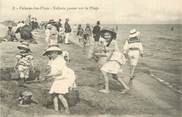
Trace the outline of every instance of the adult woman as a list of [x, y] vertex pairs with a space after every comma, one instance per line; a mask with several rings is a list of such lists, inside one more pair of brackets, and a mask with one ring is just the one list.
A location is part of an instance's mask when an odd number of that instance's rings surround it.
[[111, 74], [113, 77], [115, 79], [124, 86], [125, 90], [124, 89], [123, 93], [130, 89], [129, 88], [124, 82], [121, 78], [118, 77], [118, 72], [120, 71], [121, 65], [125, 63], [125, 58], [121, 52], [119, 51], [116, 40], [116, 33], [113, 29], [109, 28], [105, 28], [101, 30], [101, 35], [102, 39], [100, 39], [101, 43], [103, 43], [103, 52], [98, 53], [94, 53], [99, 56], [100, 56], [101, 60], [99, 62], [99, 67], [104, 77], [105, 81], [105, 89], [99, 91], [103, 93], [109, 93], [109, 79], [108, 75]]
[[93, 32], [92, 30], [93, 34], [93, 37], [95, 41], [96, 46], [97, 45], [99, 41], [100, 35], [100, 29], [101, 29], [100, 25], [100, 21], [97, 21], [96, 25], [93, 27]]
[[65, 44], [69, 44], [69, 36], [72, 30], [70, 24], [69, 23], [69, 19], [67, 17], [64, 25], [65, 33]]
[[65, 100], [67, 99], [63, 96], [70, 91], [68, 90], [74, 86], [75, 86], [75, 76], [74, 71], [66, 66], [66, 63], [63, 56], [59, 55], [62, 53], [62, 50], [56, 46], [51, 46], [45, 51], [43, 55], [47, 55], [49, 58], [49, 60], [48, 65], [49, 65], [51, 69], [49, 75], [48, 73], [47, 77], [55, 79], [54, 80], [54, 81], [49, 92], [49, 93], [53, 95], [54, 108], [57, 112], [59, 109], [58, 98], [61, 101], [64, 107], [66, 113], [68, 113], [70, 112], [67, 100]]

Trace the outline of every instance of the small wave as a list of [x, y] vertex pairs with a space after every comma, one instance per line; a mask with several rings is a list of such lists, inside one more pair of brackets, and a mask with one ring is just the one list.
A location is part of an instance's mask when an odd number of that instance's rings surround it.
[[179, 38], [173, 38], [167, 37], [163, 37], [159, 36], [161, 37], [157, 37], [157, 39], [162, 40], [169, 41], [173, 41], [182, 42], [182, 40]]

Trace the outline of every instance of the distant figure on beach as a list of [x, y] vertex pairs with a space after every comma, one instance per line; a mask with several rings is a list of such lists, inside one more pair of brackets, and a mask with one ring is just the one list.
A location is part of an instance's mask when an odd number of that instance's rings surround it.
[[34, 67], [33, 62], [33, 57], [31, 53], [31, 51], [29, 47], [29, 44], [26, 42], [22, 42], [21, 45], [20, 44], [17, 48], [21, 51], [16, 55], [17, 61], [15, 65], [15, 70], [18, 71], [20, 79], [21, 80], [23, 80], [25, 82], [29, 77], [29, 73], [32, 68], [33, 71]]
[[57, 28], [54, 26], [50, 24], [49, 23], [46, 27], [45, 33], [46, 37], [45, 39], [49, 47], [49, 45], [57, 45], [58, 42], [57, 37], [58, 39], [57, 35], [58, 36]]
[[174, 27], [171, 27], [171, 31], [174, 31]]
[[25, 21], [27, 23], [25, 24], [31, 25], [32, 16], [29, 14]]
[[25, 24], [23, 20], [22, 22], [18, 23], [16, 29], [15, 33], [20, 33], [21, 41], [27, 41], [28, 42], [37, 44], [36, 40], [34, 39], [32, 33], [33, 29], [31, 25], [27, 24], [28, 23]]
[[67, 17], [64, 25], [65, 33], [65, 44], [69, 44], [69, 36], [72, 30], [70, 24], [69, 23], [69, 19]]
[[46, 35], [45, 40], [48, 44], [49, 46], [50, 44], [50, 32], [52, 31], [50, 31], [52, 27], [52, 25], [51, 24], [47, 24], [46, 26], [45, 33], [45, 37]]
[[101, 28], [100, 25], [100, 21], [97, 21], [96, 25], [93, 27], [93, 31], [92, 31], [93, 33], [93, 37], [95, 41], [96, 44], [98, 44], [100, 36], [100, 32]]
[[59, 19], [57, 25], [57, 30], [60, 31], [59, 29], [63, 27], [62, 21], [63, 20]]
[[5, 38], [6, 38], [7, 41], [18, 41], [18, 38], [17, 40], [15, 32], [11, 29], [14, 27], [10, 26], [9, 25], [7, 33]]
[[37, 18], [32, 18], [30, 25], [32, 26], [32, 30], [37, 30], [39, 28], [39, 24], [38, 23]]
[[92, 30], [90, 26], [90, 24], [86, 24], [86, 27], [85, 28], [83, 38], [84, 36], [84, 43], [85, 47], [86, 45], [90, 45], [90, 43], [92, 35]]
[[81, 24], [79, 24], [77, 30], [77, 34], [80, 44], [83, 40], [83, 37], [84, 29], [83, 29]]
[[16, 30], [18, 30], [25, 25], [24, 21], [20, 21], [17, 23]]
[[59, 27], [58, 38], [58, 43], [63, 43], [65, 39], [65, 34], [63, 26], [61, 26]]
[[130, 29], [130, 33], [127, 40], [126, 41], [123, 48], [125, 56], [126, 56], [127, 59], [128, 57], [130, 64], [130, 80], [131, 80], [135, 77], [134, 75], [135, 69], [138, 63], [138, 61], [140, 56], [143, 57], [143, 48], [139, 35], [140, 37], [140, 31], [139, 33], [136, 29], [132, 29], [131, 31]]
[[104, 77], [105, 81], [105, 88], [99, 91], [103, 93], [108, 93], [110, 92], [109, 87], [109, 79], [108, 75], [111, 74], [114, 79], [124, 86], [125, 89], [121, 92], [124, 93], [129, 90], [129, 88], [122, 79], [118, 77], [118, 73], [121, 71], [121, 67], [124, 63], [125, 65], [125, 57], [120, 51], [118, 47], [116, 39], [116, 35], [117, 35], [113, 28], [105, 27], [107, 28], [103, 28], [100, 32], [101, 36], [100, 42], [99, 49], [96, 50], [94, 54], [98, 59], [98, 63], [97, 61], [98, 67], [101, 71]]
[[[50, 73], [47, 75], [46, 76], [47, 79], [52, 79], [54, 80], [50, 89], [49, 92], [53, 97], [53, 98], [54, 107], [55, 111], [58, 111], [60, 106], [61, 110], [65, 109], [65, 113], [70, 113], [69, 104], [68, 106], [68, 101], [65, 96], [65, 94], [69, 93], [69, 90], [70, 92], [72, 88], [76, 87], [75, 80], [76, 79], [74, 71], [68, 67], [67, 68], [66, 62], [64, 58], [61, 54], [62, 54], [62, 50], [59, 47], [55, 46], [51, 46], [43, 53], [44, 57], [45, 55], [49, 57], [48, 67], [49, 65], [50, 67]], [[62, 104], [60, 105], [59, 104], [59, 100], [60, 100]]]

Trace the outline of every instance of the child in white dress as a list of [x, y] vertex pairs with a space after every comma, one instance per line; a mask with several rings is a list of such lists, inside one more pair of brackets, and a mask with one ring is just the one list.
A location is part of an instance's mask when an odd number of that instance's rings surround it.
[[112, 30], [114, 29], [109, 28], [105, 28], [101, 30], [101, 34], [102, 40], [100, 40], [103, 45], [99, 47], [103, 47], [100, 52], [98, 50], [95, 54], [96, 57], [97, 55], [99, 59], [98, 61], [98, 65], [104, 77], [105, 81], [105, 89], [101, 90], [100, 91], [100, 92], [105, 93], [109, 93], [109, 79], [108, 75], [111, 74], [113, 77], [115, 79], [121, 84], [123, 85], [125, 89], [123, 93], [127, 90], [129, 90], [129, 88], [124, 82], [121, 78], [117, 77], [119, 76], [117, 75], [121, 68], [121, 65], [125, 64], [125, 59], [124, 55], [120, 52], [115, 39], [116, 39], [116, 33]]
[[54, 79], [54, 81], [49, 92], [49, 93], [54, 95], [54, 99], [53, 100], [54, 104], [54, 108], [57, 112], [59, 110], [59, 106], [58, 101], [59, 100], [61, 101], [65, 109], [66, 114], [67, 113], [70, 113], [69, 106], [67, 101], [64, 95], [69, 92], [69, 89], [75, 87], [75, 80], [76, 78], [73, 70], [67, 67], [66, 62], [64, 59], [64, 57], [59, 53], [62, 53], [62, 50], [59, 48], [55, 46], [51, 46], [53, 47], [50, 47], [45, 51], [43, 55], [47, 55], [50, 59], [48, 63], [51, 69], [51, 72], [46, 76]]

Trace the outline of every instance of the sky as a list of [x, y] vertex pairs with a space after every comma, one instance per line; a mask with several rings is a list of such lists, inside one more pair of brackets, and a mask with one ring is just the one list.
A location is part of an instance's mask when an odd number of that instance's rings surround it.
[[182, 0], [0, 0], [0, 21], [5, 20], [23, 20], [30, 14], [35, 17], [39, 20], [47, 20], [52, 19], [57, 20], [60, 18], [63, 20], [68, 17], [72, 23], [94, 23], [98, 20], [105, 24], [182, 24]]

